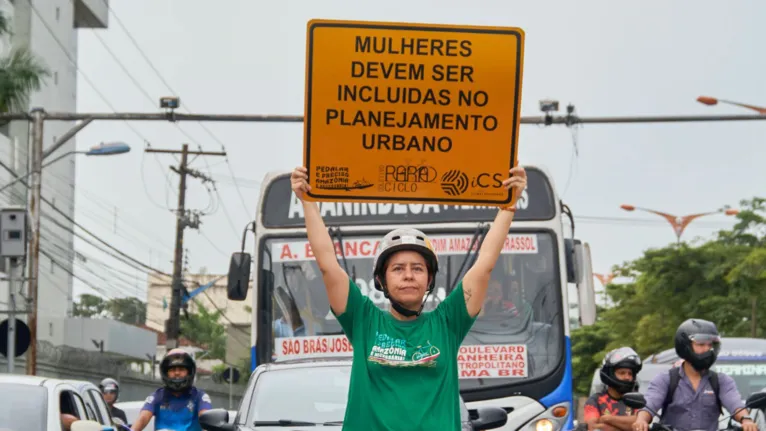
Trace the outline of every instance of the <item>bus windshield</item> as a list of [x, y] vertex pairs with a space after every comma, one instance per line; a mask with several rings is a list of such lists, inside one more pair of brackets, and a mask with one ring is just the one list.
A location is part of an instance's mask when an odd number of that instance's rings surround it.
[[733, 378], [743, 400], [744, 400], [754, 393], [766, 390], [766, 362], [727, 362], [722, 361], [712, 366], [716, 372], [725, 374]]
[[[547, 232], [516, 232], [509, 234], [501, 256], [493, 272], [485, 304], [472, 329], [465, 339], [459, 355], [461, 387], [466, 388], [496, 385], [545, 376], [554, 370], [564, 355], [562, 298], [554, 236]], [[296, 352], [284, 348], [280, 341], [291, 337], [343, 337], [341, 328], [331, 311], [320, 273], [305, 237], [283, 238], [269, 237], [261, 243], [262, 269], [272, 272], [274, 295], [269, 295], [272, 319], [270, 331], [258, 330], [259, 334], [271, 333], [268, 339], [273, 361], [292, 358]], [[458, 282], [475, 260], [479, 242], [474, 232], [429, 235], [439, 257], [440, 270], [437, 275], [435, 289], [426, 302], [424, 311], [432, 311], [456, 287]], [[380, 236], [334, 235], [337, 259], [356, 283], [363, 294], [382, 310], [388, 311], [391, 303], [374, 286], [372, 277], [373, 261]], [[321, 351], [330, 353], [339, 349], [330, 348]]]

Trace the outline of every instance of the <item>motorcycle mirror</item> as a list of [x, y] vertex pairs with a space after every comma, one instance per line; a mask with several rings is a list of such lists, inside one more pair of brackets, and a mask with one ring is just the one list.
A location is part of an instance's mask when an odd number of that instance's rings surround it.
[[646, 401], [644, 395], [638, 392], [631, 392], [623, 395], [622, 399], [625, 405], [631, 408], [636, 409], [643, 409], [646, 405]]

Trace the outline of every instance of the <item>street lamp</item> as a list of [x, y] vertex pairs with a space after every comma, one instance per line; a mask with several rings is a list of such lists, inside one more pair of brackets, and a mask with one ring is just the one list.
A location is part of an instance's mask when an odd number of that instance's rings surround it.
[[594, 273], [593, 275], [600, 281], [604, 290], [603, 291], [604, 306], [606, 309], [607, 303], [607, 296], [606, 287], [617, 275], [613, 273], [603, 274]]
[[718, 99], [713, 97], [705, 96], [701, 96], [697, 98], [698, 103], [699, 102], [706, 105], [711, 106], [721, 103], [742, 107], [758, 112], [759, 114], [766, 115], [766, 108], [756, 106], [722, 99]]
[[650, 209], [633, 206], [633, 205], [624, 204], [620, 206], [622, 210], [631, 211], [640, 210], [658, 215], [666, 219], [670, 223], [673, 228], [677, 238], [677, 243], [681, 242], [680, 238], [687, 226], [694, 220], [700, 217], [715, 214], [724, 214], [728, 216], [738, 215], [739, 210], [735, 209], [723, 209], [709, 212], [693, 214], [682, 216], [678, 216]]
[[[70, 151], [62, 154], [54, 159], [42, 164], [42, 168], [46, 167], [72, 154], [83, 154], [87, 156], [104, 156], [121, 154], [129, 152], [131, 148], [128, 144], [121, 142], [113, 142], [111, 143], [102, 143], [92, 147], [87, 151]], [[19, 176], [9, 183], [0, 188], [0, 192], [27, 178], [31, 175], [31, 172], [27, 172], [26, 174]]]
[[606, 274], [602, 274], [594, 273], [593, 275], [597, 278], [604, 287], [610, 283], [616, 276], [616, 274], [610, 273]]

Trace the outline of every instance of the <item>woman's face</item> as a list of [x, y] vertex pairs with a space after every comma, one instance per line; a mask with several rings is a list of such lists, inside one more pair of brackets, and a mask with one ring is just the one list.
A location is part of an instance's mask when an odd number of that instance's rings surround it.
[[409, 309], [419, 309], [428, 287], [430, 279], [425, 258], [419, 253], [414, 251], [404, 250], [392, 254], [388, 260], [385, 273], [386, 285], [390, 295], [394, 300]]

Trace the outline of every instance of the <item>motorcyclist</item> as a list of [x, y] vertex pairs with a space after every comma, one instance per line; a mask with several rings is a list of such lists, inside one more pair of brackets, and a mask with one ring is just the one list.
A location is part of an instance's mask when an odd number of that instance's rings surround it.
[[593, 394], [586, 402], [584, 408], [584, 420], [587, 424], [590, 431], [597, 429], [608, 431], [630, 431], [632, 426], [636, 419], [635, 412], [622, 401], [623, 394], [637, 390], [637, 376], [642, 368], [642, 362], [639, 355], [630, 347], [621, 347], [608, 352], [604, 357], [599, 375], [602, 382], [606, 387], [603, 391]]
[[678, 328], [674, 338], [676, 354], [684, 361], [679, 367], [673, 367], [666, 373], [658, 374], [650, 383], [645, 395], [647, 409], [640, 410], [633, 426], [633, 431], [647, 431], [654, 414], [649, 411], [658, 412], [662, 409], [660, 420], [662, 424], [678, 430], [698, 430], [717, 431], [721, 406], [733, 413], [734, 419], [741, 423], [743, 431], [757, 431], [758, 427], [749, 415], [734, 381], [730, 376], [710, 370], [717, 358], [720, 348], [720, 338], [716, 325], [712, 322], [695, 318], [684, 321]]
[[196, 374], [196, 365], [194, 359], [185, 351], [181, 349], [171, 349], [160, 362], [160, 374], [164, 383], [164, 387], [158, 389], [148, 397], [138, 417], [132, 427], [132, 431], [142, 431], [151, 419], [155, 417], [155, 429], [167, 429], [177, 431], [201, 431], [199, 420], [199, 415], [212, 408], [210, 397], [203, 391], [193, 386], [194, 379]]
[[100, 382], [99, 387], [105, 401], [110, 408], [111, 416], [121, 420], [123, 424], [127, 425], [128, 421], [125, 412], [114, 405], [119, 398], [119, 384], [115, 379], [109, 378], [105, 378]]

